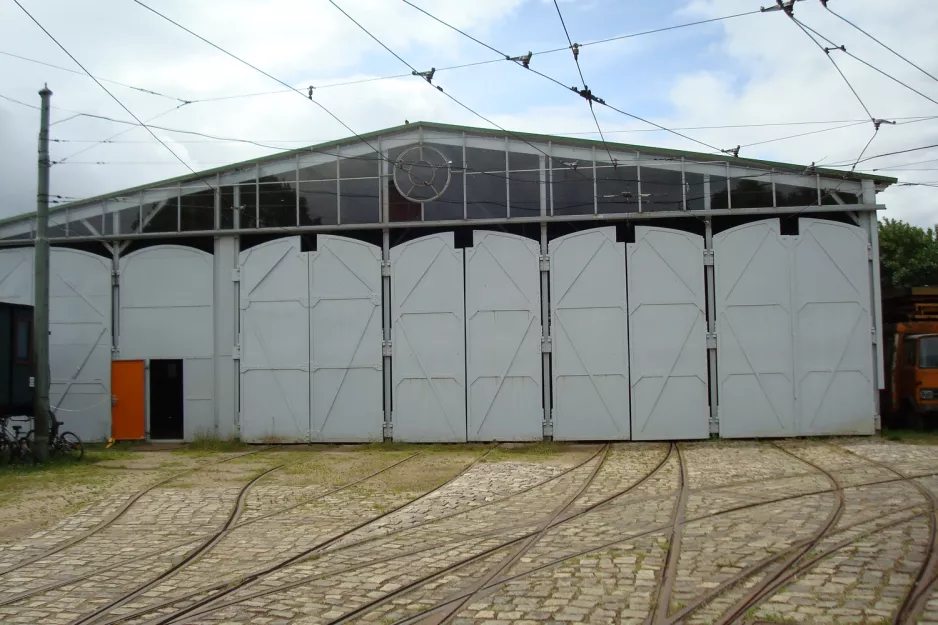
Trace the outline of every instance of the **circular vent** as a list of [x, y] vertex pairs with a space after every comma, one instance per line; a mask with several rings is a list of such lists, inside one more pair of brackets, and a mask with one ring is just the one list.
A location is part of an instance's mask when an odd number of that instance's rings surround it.
[[426, 146], [414, 146], [405, 150], [398, 158], [394, 165], [394, 182], [397, 189], [404, 198], [416, 202], [427, 202], [437, 199], [444, 193], [451, 180], [450, 163], [443, 153], [435, 148]]

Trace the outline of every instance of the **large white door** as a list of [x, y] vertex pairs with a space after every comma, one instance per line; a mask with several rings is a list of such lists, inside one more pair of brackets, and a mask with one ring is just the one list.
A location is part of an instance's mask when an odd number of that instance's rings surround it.
[[288, 237], [259, 245], [241, 253], [241, 430], [243, 440], [254, 442], [307, 442], [310, 436], [309, 375], [309, 262], [298, 237]]
[[466, 440], [464, 287], [463, 251], [455, 248], [452, 233], [438, 233], [410, 241], [391, 249], [393, 348], [392, 390], [393, 396], [393, 435], [395, 440], [410, 441], [452, 442]]
[[466, 321], [467, 327], [468, 439], [474, 441], [540, 440], [543, 433], [542, 385], [539, 244], [531, 239], [504, 233], [473, 231], [473, 248], [466, 248]]
[[[66, 248], [52, 248], [50, 255], [50, 335], [49, 339], [50, 373], [50, 404], [57, 419], [65, 423], [64, 429], [75, 432], [81, 438], [92, 441], [106, 439], [110, 432], [111, 298], [111, 260], [90, 253]], [[0, 254], [0, 300], [33, 305], [33, 249], [3, 250]]]
[[607, 227], [577, 232], [551, 241], [548, 248], [551, 259], [550, 276], [553, 401], [553, 437], [558, 440], [621, 440], [630, 438], [627, 315], [625, 244], [616, 242], [614, 228]]
[[770, 219], [746, 224], [714, 235], [717, 348], [718, 385], [720, 437], [794, 436], [797, 430], [794, 400], [792, 333], [790, 250], [793, 238], [780, 235], [778, 219]]
[[627, 256], [632, 439], [639, 440], [699, 439], [709, 437], [709, 414], [707, 372], [703, 237], [691, 233], [654, 227], [636, 226], [634, 243], [627, 244]]
[[309, 295], [311, 441], [324, 442], [380, 441], [383, 437], [381, 274], [381, 250], [372, 244], [342, 237], [318, 235], [318, 251], [309, 252]]
[[869, 282], [869, 268], [866, 231], [858, 227], [835, 222], [807, 218], [800, 220], [798, 240], [793, 249], [794, 283], [793, 308], [795, 315], [795, 372], [799, 426], [798, 435], [872, 434], [874, 430], [874, 394]]

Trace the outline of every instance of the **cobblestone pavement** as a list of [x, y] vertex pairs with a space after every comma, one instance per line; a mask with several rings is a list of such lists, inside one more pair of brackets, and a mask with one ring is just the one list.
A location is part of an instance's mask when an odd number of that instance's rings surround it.
[[852, 439], [589, 445], [474, 446], [432, 447], [408, 446], [277, 448], [189, 456], [168, 452], [133, 454], [109, 467], [126, 474], [135, 490], [121, 487], [26, 537], [0, 543], [0, 623], [211, 623], [216, 625], [305, 623], [520, 625], [570, 623], [671, 625], [675, 623], [938, 623], [938, 554], [935, 547], [938, 492], [938, 447]]

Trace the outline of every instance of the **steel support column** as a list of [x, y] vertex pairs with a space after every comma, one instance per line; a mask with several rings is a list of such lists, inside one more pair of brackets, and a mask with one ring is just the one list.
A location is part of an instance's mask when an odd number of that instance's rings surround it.
[[[871, 316], [874, 324], [871, 329], [874, 385], [874, 400], [873, 404], [874, 416], [874, 426], [877, 431], [881, 430], [881, 414], [880, 395], [878, 391], [885, 388], [885, 373], [884, 368], [882, 306], [878, 229], [878, 221], [876, 212], [859, 213], [861, 225], [868, 231], [868, 250], [871, 303]], [[876, 194], [874, 182], [870, 180], [862, 180], [862, 202], [876, 202]]]
[[707, 342], [710, 414], [710, 433], [719, 435], [719, 417], [717, 359], [715, 291], [715, 256], [713, 249], [712, 219], [708, 217], [705, 220], [705, 238], [704, 265], [707, 308]]

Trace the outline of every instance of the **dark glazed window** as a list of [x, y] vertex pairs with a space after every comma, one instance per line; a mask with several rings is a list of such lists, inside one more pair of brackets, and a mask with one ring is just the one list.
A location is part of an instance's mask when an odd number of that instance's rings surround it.
[[510, 217], [525, 217], [538, 216], [540, 212], [540, 173], [535, 171], [509, 173], [510, 211]]
[[504, 218], [507, 214], [506, 204], [507, 200], [505, 172], [487, 174], [467, 174], [466, 178], [467, 192], [467, 219], [479, 219]]
[[342, 180], [340, 187], [340, 219], [343, 224], [356, 223], [377, 223], [380, 219], [380, 210], [378, 194], [378, 178], [369, 178], [371, 179]]
[[770, 175], [766, 175], [761, 179], [735, 178], [731, 180], [731, 200], [732, 208], [756, 208], [773, 206], [772, 187]]
[[31, 320], [25, 316], [21, 316], [16, 319], [15, 329], [16, 327], [16, 338], [14, 359], [17, 364], [29, 364], [31, 360]]
[[625, 213], [638, 211], [638, 169], [633, 166], [618, 165], [617, 167], [597, 167], [597, 200], [599, 213]]
[[258, 228], [293, 226], [297, 225], [296, 205], [297, 199], [294, 183], [259, 184], [260, 204], [259, 202], [260, 221]]
[[817, 205], [817, 191], [816, 187], [806, 187], [778, 184], [776, 184], [776, 196], [777, 206], [782, 207], [801, 207]]
[[685, 172], [685, 181], [687, 197], [687, 210], [705, 210], [704, 176], [702, 174], [689, 172]]
[[304, 182], [299, 182], [300, 220], [300, 224], [305, 226], [316, 225], [333, 225], [337, 223], [337, 206], [336, 183], [333, 179], [328, 181]]
[[641, 200], [643, 212], [662, 211], [676, 211], [683, 210], [683, 193], [681, 172], [677, 170], [658, 169], [643, 166], [640, 173], [641, 181]]
[[592, 162], [581, 160], [554, 160], [553, 180], [550, 186], [554, 215], [567, 215], [590, 214], [594, 213], [594, 196]]
[[711, 209], [729, 209], [727, 180], [725, 176], [721, 174], [719, 176], [711, 174], [710, 179]]
[[172, 197], [162, 201], [144, 204], [142, 211], [145, 225], [144, 232], [173, 232], [177, 231], [178, 222], [177, 197]]

